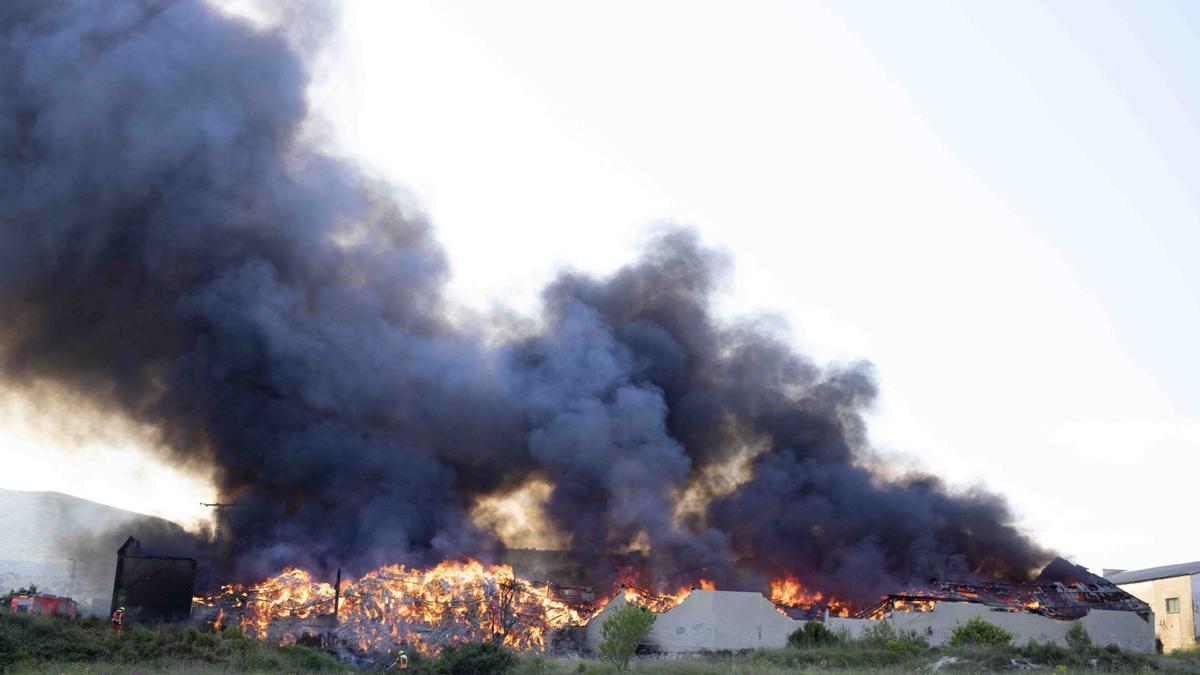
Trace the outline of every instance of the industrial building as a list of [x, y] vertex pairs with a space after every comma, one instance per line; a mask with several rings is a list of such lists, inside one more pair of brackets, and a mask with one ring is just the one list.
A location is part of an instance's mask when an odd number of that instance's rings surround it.
[[1200, 594], [1200, 561], [1190, 562], [1137, 570], [1104, 570], [1104, 575], [1110, 582], [1146, 603], [1152, 608], [1155, 616], [1155, 633], [1164, 653], [1196, 645], [1200, 623], [1196, 614], [1200, 609], [1195, 601]]

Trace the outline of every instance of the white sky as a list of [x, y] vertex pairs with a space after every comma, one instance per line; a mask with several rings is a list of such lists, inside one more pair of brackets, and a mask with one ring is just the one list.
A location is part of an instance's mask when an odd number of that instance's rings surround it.
[[[342, 32], [313, 94], [343, 149], [399, 184], [428, 212], [453, 263], [453, 294], [468, 306], [533, 308], [539, 287], [564, 265], [603, 273], [633, 258], [648, 224], [668, 219], [696, 226], [707, 242], [727, 248], [738, 266], [722, 305], [730, 313], [775, 312], [791, 322], [798, 346], [821, 360], [868, 359], [876, 364], [883, 394], [871, 427], [875, 443], [964, 487], [978, 483], [1005, 494], [1037, 538], [1090, 567], [1137, 567], [1200, 559], [1200, 546], [1188, 533], [1200, 456], [1200, 133], [1200, 5], [1059, 0], [1052, 3], [930, 2], [439, 2], [375, 0], [346, 3]], [[115, 484], [95, 461], [60, 452], [51, 435], [0, 427], [0, 451], [27, 475], [0, 474], [0, 487], [63, 490], [127, 508], [187, 519], [201, 514], [194, 503], [211, 497], [201, 479], [176, 482], [167, 469], [128, 451], [154, 479]], [[169, 495], [156, 494], [150, 484], [174, 486]]]

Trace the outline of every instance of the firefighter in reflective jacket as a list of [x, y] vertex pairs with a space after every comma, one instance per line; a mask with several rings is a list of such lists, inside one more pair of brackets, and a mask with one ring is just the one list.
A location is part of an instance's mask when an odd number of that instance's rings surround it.
[[408, 657], [403, 649], [399, 649], [396, 656], [395, 662], [388, 666], [386, 670], [390, 670], [394, 668], [401, 670], [408, 670]]
[[122, 628], [125, 609], [124, 607], [120, 607], [115, 611], [114, 611], [111, 617], [111, 626], [113, 631], [119, 634]]

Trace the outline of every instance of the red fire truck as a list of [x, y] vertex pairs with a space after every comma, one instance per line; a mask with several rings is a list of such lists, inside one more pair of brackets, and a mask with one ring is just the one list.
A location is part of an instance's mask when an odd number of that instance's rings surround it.
[[77, 603], [70, 598], [43, 594], [28, 596], [13, 596], [10, 609], [14, 613], [26, 613], [61, 616], [73, 619], [77, 617]]

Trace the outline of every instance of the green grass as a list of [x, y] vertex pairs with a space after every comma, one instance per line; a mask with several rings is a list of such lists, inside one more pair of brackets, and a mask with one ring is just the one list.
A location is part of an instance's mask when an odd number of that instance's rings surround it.
[[[93, 620], [75, 623], [55, 618], [0, 613], [0, 673], [90, 673], [101, 675], [135, 673], [247, 673], [354, 672], [348, 667], [319, 651], [303, 647], [276, 647], [245, 638], [237, 631], [204, 632], [191, 627], [169, 626], [153, 629], [129, 626], [123, 636], [114, 636], [103, 621]], [[1043, 673], [1147, 672], [1200, 674], [1200, 650], [1163, 656], [1125, 653], [1095, 646], [1079, 649], [1043, 645], [931, 648], [910, 636], [880, 633], [867, 639], [803, 648], [792, 648], [736, 653], [703, 653], [681, 658], [636, 658], [628, 672], [649, 675], [778, 675], [797, 673], [900, 673], [925, 672], [941, 657], [954, 656], [962, 661], [939, 672], [1010, 672], [1013, 658], [1035, 663]], [[593, 659], [523, 656], [512, 675], [615, 674], [612, 664]], [[412, 673], [430, 673], [437, 660], [414, 655]]]
[[95, 619], [73, 622], [61, 618], [0, 613], [0, 671], [19, 673], [55, 673], [66, 672], [111, 673], [191, 672], [202, 673], [251, 672], [345, 672], [351, 670], [329, 655], [306, 647], [266, 645], [243, 636], [236, 629], [214, 632], [173, 625], [151, 628], [129, 625], [120, 636], [113, 634], [105, 621]]

